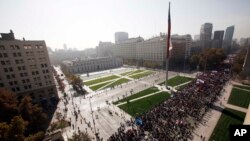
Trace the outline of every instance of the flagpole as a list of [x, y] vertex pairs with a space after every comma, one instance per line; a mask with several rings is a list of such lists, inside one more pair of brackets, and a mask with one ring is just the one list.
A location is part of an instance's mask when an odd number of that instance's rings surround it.
[[166, 90], [167, 88], [168, 83], [167, 85], [168, 76], [169, 62], [169, 53], [170, 43], [171, 29], [171, 25], [170, 10], [170, 3], [169, 1], [169, 5], [168, 18], [168, 27], [167, 42], [167, 47], [166, 51], [167, 49], [166, 58], [166, 82], [165, 80]]

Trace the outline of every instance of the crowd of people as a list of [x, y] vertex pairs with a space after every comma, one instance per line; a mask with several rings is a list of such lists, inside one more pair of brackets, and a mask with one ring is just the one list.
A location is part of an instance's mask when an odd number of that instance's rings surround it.
[[212, 71], [205, 73], [201, 74], [184, 88], [182, 90], [172, 93], [173, 96], [165, 101], [156, 106], [151, 110], [146, 113], [141, 115], [140, 117], [142, 121], [142, 125], [133, 125], [131, 129], [131, 127], [120, 127], [117, 132], [112, 135], [107, 141], [136, 141], [140, 140], [171, 141], [186, 141], [193, 138], [192, 132], [202, 120], [204, 115], [218, 98], [225, 84], [230, 78], [229, 72], [223, 71]]

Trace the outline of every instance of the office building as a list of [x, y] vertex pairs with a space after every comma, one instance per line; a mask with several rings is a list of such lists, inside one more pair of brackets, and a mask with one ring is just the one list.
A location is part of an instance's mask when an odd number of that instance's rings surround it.
[[205, 23], [201, 26], [200, 33], [200, 37], [201, 45], [203, 49], [211, 47], [212, 40], [211, 42], [212, 35], [212, 31], [213, 27], [212, 23]]
[[88, 73], [92, 72], [105, 70], [114, 68], [121, 67], [123, 64], [122, 59], [114, 57], [100, 57], [102, 58], [84, 59], [78, 59], [70, 61], [68, 60], [63, 61], [61, 65], [62, 69], [63, 69], [68, 72], [73, 73]]
[[214, 31], [214, 35], [212, 45], [213, 48], [222, 48], [223, 39], [224, 33], [223, 29], [222, 31]]
[[98, 57], [108, 57], [113, 56], [113, 51], [112, 50], [114, 46], [114, 43], [108, 42], [99, 42], [99, 44], [96, 48], [96, 52]]
[[10, 90], [17, 94], [17, 96], [20, 100], [24, 95], [29, 95], [32, 99], [34, 103], [40, 103], [46, 105], [56, 104], [57, 98], [57, 92], [52, 72], [52, 67], [51, 67], [46, 46], [45, 41], [39, 40], [34, 41], [28, 40], [23, 39], [23, 40], [16, 40], [12, 31], [9, 33], [1, 33], [0, 44], [0, 87], [2, 87]]
[[156, 37], [140, 42], [139, 41], [136, 45], [136, 58], [138, 65], [143, 66], [155, 68], [163, 67], [165, 65], [166, 55], [166, 37], [165, 35], [161, 35], [157, 37]]
[[[171, 54], [172, 56], [170, 57], [179, 58], [187, 59], [189, 56], [190, 58], [191, 52], [192, 39], [191, 35], [187, 34], [188, 35], [172, 35], [171, 38], [172, 43], [173, 47], [172, 54]], [[183, 46], [182, 47], [178, 47], [180, 46], [179, 43], [183, 44]], [[175, 45], [177, 45], [176, 49], [175, 46]]]
[[114, 49], [113, 47], [114, 51], [114, 56], [122, 58], [125, 63], [132, 62], [130, 61], [135, 62], [136, 58], [136, 44], [143, 41], [144, 39], [140, 37], [135, 37], [137, 38], [130, 38], [126, 40], [125, 40], [120, 43], [115, 44]]
[[232, 42], [234, 31], [234, 26], [229, 26], [231, 27], [227, 27], [225, 34], [223, 45], [224, 50], [228, 53], [230, 52], [232, 46]]
[[115, 43], [120, 43], [120, 42], [128, 39], [128, 33], [126, 32], [116, 32], [115, 35]]

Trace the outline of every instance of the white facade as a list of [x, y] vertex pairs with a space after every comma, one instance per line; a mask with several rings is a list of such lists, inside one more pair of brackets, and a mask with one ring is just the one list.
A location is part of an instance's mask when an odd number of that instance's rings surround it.
[[69, 60], [63, 61], [63, 62], [61, 66], [69, 72], [72, 73], [86, 73], [98, 71], [114, 68], [121, 67], [123, 64], [122, 59], [118, 58], [113, 58], [115, 57], [109, 58], [111, 57], [108, 57], [104, 58], [99, 58], [91, 59], [81, 60], [67, 61]]
[[108, 57], [113, 56], [113, 51], [112, 50], [114, 46], [114, 43], [108, 42], [99, 42], [99, 44], [96, 48], [97, 56], [100, 57]]
[[143, 41], [143, 38], [139, 37], [135, 38], [131, 38], [122, 43], [116, 44], [115, 45], [113, 49], [114, 49], [114, 54], [115, 56], [120, 57], [124, 59], [132, 60], [136, 59], [136, 44]]
[[165, 60], [166, 56], [166, 40], [165, 36], [161, 36], [163, 37], [157, 37], [137, 43], [136, 46], [136, 59], [140, 61], [150, 61], [155, 62], [162, 65]]

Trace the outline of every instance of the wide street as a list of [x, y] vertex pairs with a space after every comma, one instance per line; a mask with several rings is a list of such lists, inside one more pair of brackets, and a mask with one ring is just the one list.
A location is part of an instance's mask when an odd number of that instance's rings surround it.
[[[65, 98], [63, 101], [63, 95], [59, 90], [58, 92], [61, 99], [58, 105], [57, 112], [63, 113], [61, 114], [66, 116], [65, 120], [71, 121], [71, 127], [65, 128], [63, 135], [66, 138], [70, 138], [75, 131], [77, 133], [78, 130], [86, 132], [87, 131], [90, 136], [94, 138], [95, 136], [94, 132], [99, 133], [99, 137], [105, 140], [109, 137], [115, 132], [116, 132], [121, 123], [125, 123], [126, 120], [130, 120], [131, 116], [121, 110], [117, 107], [112, 104], [112, 101], [116, 101], [123, 98], [123, 97], [131, 95], [131, 89], [133, 94], [134, 94], [140, 91], [153, 86], [165, 80], [166, 76], [165, 72], [161, 71], [156, 73], [138, 80], [133, 80], [116, 87], [113, 89], [108, 88], [108, 89], [87, 94], [85, 98], [83, 96], [73, 97], [74, 90], [72, 88], [66, 80], [64, 75], [60, 77], [64, 79], [65, 91], [68, 96], [68, 103], [66, 106], [68, 110], [67, 112], [64, 111], [65, 105], [64, 106]], [[178, 74], [175, 72], [169, 72], [169, 78], [170, 78]], [[59, 67], [54, 67], [59, 74], [63, 74], [62, 73]], [[53, 121], [56, 121], [56, 113], [53, 118]], [[74, 111], [76, 111], [78, 117], [75, 116]], [[91, 108], [92, 106], [93, 117], [91, 113]], [[94, 127], [94, 122], [95, 124], [95, 130]], [[112, 112], [112, 115], [109, 113]]]

